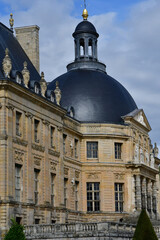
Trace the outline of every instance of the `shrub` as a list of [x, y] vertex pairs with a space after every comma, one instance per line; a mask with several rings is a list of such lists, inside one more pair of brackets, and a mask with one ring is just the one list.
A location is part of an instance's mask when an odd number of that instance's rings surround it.
[[9, 230], [5, 236], [4, 240], [26, 240], [24, 232], [23, 233], [24, 228], [23, 226], [19, 224], [13, 219], [12, 220], [11, 218], [12, 224]]
[[155, 232], [151, 222], [145, 210], [143, 209], [140, 214], [136, 228], [134, 235], [133, 240], [158, 240], [158, 239]]

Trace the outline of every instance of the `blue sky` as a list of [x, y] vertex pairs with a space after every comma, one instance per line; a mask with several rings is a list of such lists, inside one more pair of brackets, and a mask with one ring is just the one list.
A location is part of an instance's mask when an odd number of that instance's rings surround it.
[[[159, 80], [160, 70], [159, 66], [160, 62], [160, 13], [160, 0], [86, 0], [89, 14], [89, 19], [95, 26], [100, 35], [98, 43], [98, 52], [99, 60], [103, 62], [107, 65], [107, 73], [119, 81], [128, 90], [135, 100], [139, 108], [143, 108], [146, 115], [153, 129], [150, 134], [153, 143], [157, 142], [160, 147], [160, 126], [159, 122], [160, 116], [160, 82]], [[5, 0], [0, 0], [0, 21], [8, 26], [9, 16], [11, 12], [14, 14], [15, 23], [15, 27], [22, 26], [33, 25], [37, 24], [40, 28], [40, 68], [45, 74], [45, 78], [48, 82], [53, 80], [58, 76], [66, 72], [66, 65], [74, 59], [74, 44], [72, 34], [77, 24], [82, 20], [83, 0]]]

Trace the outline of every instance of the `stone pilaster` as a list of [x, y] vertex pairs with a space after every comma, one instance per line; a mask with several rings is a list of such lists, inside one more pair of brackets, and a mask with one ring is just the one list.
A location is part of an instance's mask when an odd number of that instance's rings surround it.
[[142, 206], [141, 201], [141, 179], [140, 175], [136, 175], [136, 200], [137, 210], [140, 211], [141, 211]]

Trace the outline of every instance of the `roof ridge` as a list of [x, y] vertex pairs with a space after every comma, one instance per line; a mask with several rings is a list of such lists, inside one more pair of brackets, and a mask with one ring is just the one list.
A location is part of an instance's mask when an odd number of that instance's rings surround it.
[[13, 34], [13, 31], [1, 22], [0, 21], [0, 26], [1, 24], [3, 28], [4, 28]]

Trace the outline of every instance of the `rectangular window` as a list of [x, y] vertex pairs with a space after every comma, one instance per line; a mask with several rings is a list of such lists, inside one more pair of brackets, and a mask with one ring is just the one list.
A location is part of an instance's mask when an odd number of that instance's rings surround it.
[[68, 179], [65, 178], [64, 181], [64, 206], [67, 207], [67, 185]]
[[115, 183], [115, 211], [118, 212], [123, 212], [124, 198], [124, 184], [122, 183]]
[[35, 224], [40, 224], [40, 219], [39, 218], [35, 218]]
[[21, 189], [21, 165], [17, 165], [16, 163], [15, 168], [15, 199], [16, 201], [20, 201]]
[[115, 143], [115, 159], [121, 159], [122, 155], [121, 157], [122, 153], [121, 155], [122, 151], [122, 143]]
[[66, 151], [66, 141], [67, 135], [63, 134], [63, 152], [65, 155]]
[[75, 158], [79, 157], [78, 156], [78, 141], [79, 140], [75, 139], [75, 144], [74, 142], [75, 150]]
[[98, 142], [87, 142], [87, 158], [98, 158]]
[[51, 205], [54, 206], [54, 186], [55, 178], [55, 174], [51, 173]]
[[52, 149], [54, 146], [54, 132], [55, 128], [51, 126], [50, 131], [51, 136], [50, 134], [51, 147]]
[[78, 211], [78, 195], [79, 183], [77, 180], [75, 183], [75, 210]]
[[34, 200], [35, 204], [38, 204], [38, 200], [39, 188], [39, 173], [40, 171], [36, 169], [34, 169]]
[[16, 111], [16, 134], [17, 136], [21, 136], [21, 131], [20, 133], [21, 127], [21, 118], [22, 114], [21, 113]]
[[38, 139], [39, 129], [39, 121], [35, 119], [34, 120], [34, 138], [35, 142], [39, 143], [39, 137]]
[[157, 211], [157, 206], [156, 201], [157, 203], [156, 198], [154, 195], [152, 198], [153, 210], [153, 212], [156, 213]]
[[98, 212], [96, 211], [100, 211], [100, 183], [87, 183], [87, 210], [88, 212], [93, 211]]

